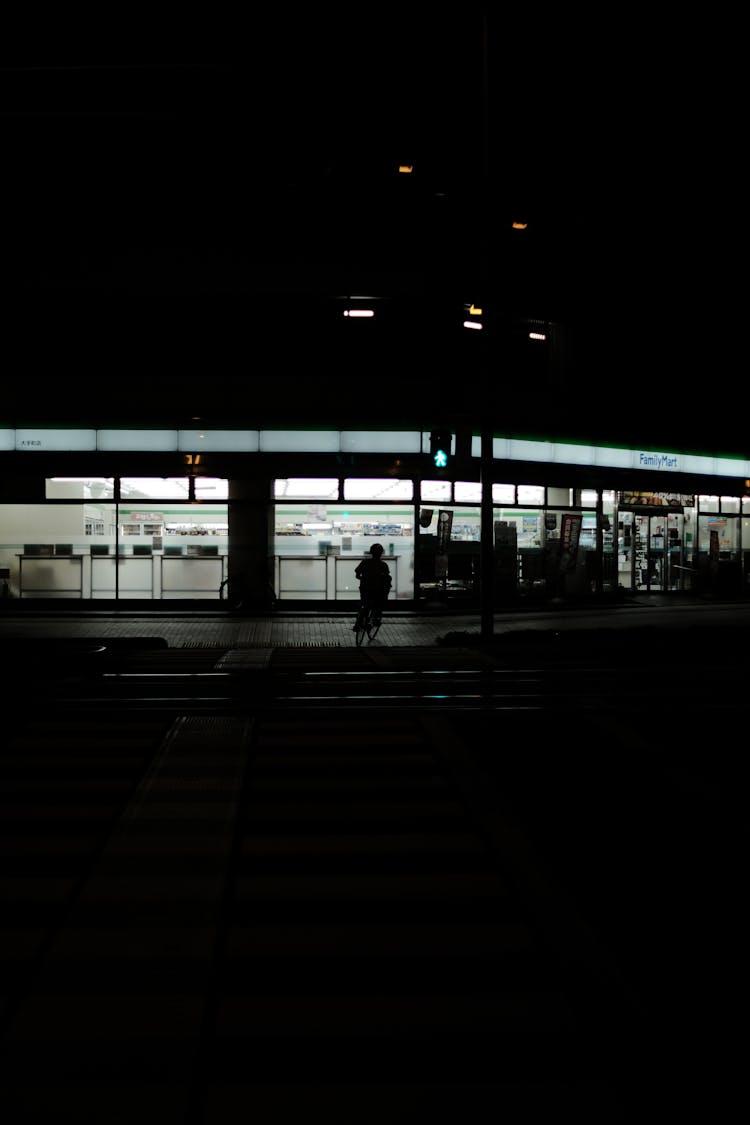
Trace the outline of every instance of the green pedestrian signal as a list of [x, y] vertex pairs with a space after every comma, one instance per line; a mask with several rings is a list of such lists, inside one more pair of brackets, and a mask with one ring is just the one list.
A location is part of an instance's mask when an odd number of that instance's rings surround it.
[[451, 432], [435, 431], [430, 433], [430, 447], [433, 463], [436, 468], [445, 469], [448, 467], [450, 455], [452, 436]]

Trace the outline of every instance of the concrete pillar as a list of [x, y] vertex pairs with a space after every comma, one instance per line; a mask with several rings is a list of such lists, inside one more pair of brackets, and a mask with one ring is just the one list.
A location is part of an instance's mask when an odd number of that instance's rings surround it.
[[230, 479], [228, 493], [228, 583], [224, 593], [229, 604], [249, 609], [269, 609], [273, 599], [273, 480], [266, 478], [252, 479]]

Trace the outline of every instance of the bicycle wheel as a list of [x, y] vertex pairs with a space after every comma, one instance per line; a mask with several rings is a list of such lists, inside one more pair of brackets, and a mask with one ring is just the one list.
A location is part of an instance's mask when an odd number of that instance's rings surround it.
[[356, 644], [358, 647], [362, 645], [364, 637], [367, 631], [367, 627], [369, 615], [359, 615], [355, 623], [355, 634]]
[[370, 641], [374, 640], [379, 630], [382, 623], [382, 619], [379, 615], [370, 613], [367, 630], [369, 642]]

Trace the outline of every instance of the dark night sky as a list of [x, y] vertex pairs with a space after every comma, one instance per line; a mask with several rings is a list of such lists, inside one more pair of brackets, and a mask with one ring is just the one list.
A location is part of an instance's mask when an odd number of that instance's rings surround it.
[[[69, 23], [40, 36], [10, 37], [2, 61], [2, 127], [9, 174], [3, 268], [6, 407], [42, 409], [32, 374], [67, 375], [65, 387], [50, 385], [45, 408], [77, 410], [90, 391], [103, 403], [103, 381], [150, 387], [155, 400], [170, 401], [176, 382], [206, 403], [205, 363], [214, 363], [211, 386], [239, 404], [287, 389], [301, 376], [300, 403], [312, 397], [311, 382], [327, 379], [331, 397], [350, 387], [357, 351], [336, 343], [324, 365], [311, 358], [330, 337], [316, 328], [291, 334], [277, 322], [279, 293], [314, 300], [361, 289], [404, 301], [420, 314], [368, 351], [370, 366], [441, 396], [463, 360], [433, 309], [479, 295], [503, 323], [520, 314], [564, 321], [569, 346], [564, 386], [548, 381], [547, 398], [558, 421], [631, 433], [635, 423], [675, 442], [711, 433], [702, 444], [747, 444], [724, 394], [744, 394], [740, 351], [714, 329], [734, 311], [719, 271], [733, 242], [726, 225], [736, 219], [737, 170], [731, 136], [732, 70], [725, 67], [719, 95], [687, 46], [699, 30], [664, 31], [568, 22], [531, 28], [489, 16], [487, 73], [483, 72], [482, 9], [423, 18], [396, 5], [365, 10], [328, 4], [322, 13], [235, 15], [160, 25], [151, 17], [78, 33]], [[494, 401], [512, 407], [521, 424], [540, 403], [523, 378], [497, 385], [507, 350], [487, 361]], [[522, 249], [508, 238], [508, 219], [519, 210], [533, 223]], [[389, 175], [394, 159], [414, 160], [416, 174], [408, 186]], [[81, 393], [71, 399], [66, 385], [72, 372]], [[696, 392], [709, 397], [711, 409], [696, 409]], [[364, 207], [370, 217], [365, 235], [357, 218]]]

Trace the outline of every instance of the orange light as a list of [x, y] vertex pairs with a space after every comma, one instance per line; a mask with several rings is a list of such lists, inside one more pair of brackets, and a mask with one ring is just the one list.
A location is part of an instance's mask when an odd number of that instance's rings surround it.
[[398, 168], [399, 173], [404, 174], [408, 174], [412, 173], [413, 169], [413, 165], [400, 164]]
[[513, 221], [512, 228], [518, 230], [526, 230], [528, 225], [526, 222], [517, 221]]

